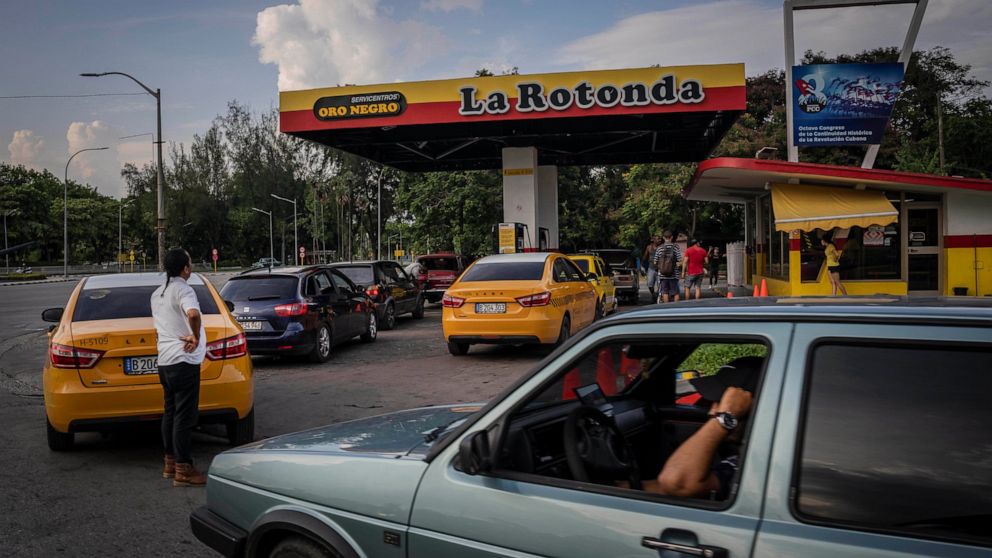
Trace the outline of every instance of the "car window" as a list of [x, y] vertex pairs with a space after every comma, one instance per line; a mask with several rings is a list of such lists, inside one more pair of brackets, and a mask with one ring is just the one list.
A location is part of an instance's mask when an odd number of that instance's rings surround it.
[[992, 447], [988, 417], [992, 380], [992, 349], [942, 346], [878, 346], [832, 343], [815, 347], [808, 372], [804, 421], [797, 467], [795, 508], [802, 519], [864, 529], [888, 531], [926, 538], [953, 539], [987, 545], [992, 543], [992, 489]]
[[320, 294], [325, 292], [325, 290], [331, 287], [331, 281], [324, 272], [318, 272], [311, 276], [311, 280], [313, 281], [314, 290], [315, 289], [313, 294]]
[[398, 281], [405, 282], [410, 280], [410, 278], [402, 267], [397, 264], [393, 264], [386, 267], [391, 267]]
[[422, 265], [428, 270], [440, 270], [457, 271], [457, 262], [454, 257], [440, 258], [435, 258], [424, 258], [418, 261]]
[[393, 265], [386, 263], [388, 264], [381, 264], [380, 268], [386, 282], [399, 282], [402, 278], [396, 273], [396, 269]]
[[331, 280], [332, 280], [339, 293], [352, 292], [357, 292], [359, 289], [349, 280], [344, 276], [332, 270], [330, 273]]
[[540, 280], [544, 272], [545, 262], [505, 262], [477, 263], [464, 273], [459, 282], [518, 280]]
[[603, 266], [601, 261], [598, 260], [594, 263], [596, 263], [596, 274], [601, 277], [605, 276], [607, 274]]
[[581, 270], [585, 273], [589, 273], [589, 261], [585, 259], [579, 259], [577, 260], [572, 260], [572, 264], [573, 263]]
[[257, 276], [234, 277], [230, 279], [221, 290], [221, 298], [230, 301], [292, 299], [297, 297], [298, 280], [295, 276], [279, 275], [261, 275]]
[[341, 272], [353, 282], [358, 285], [369, 286], [375, 282], [373, 276], [372, 267], [368, 265], [364, 265], [360, 266], [345, 266], [335, 267], [335, 269]]
[[558, 258], [555, 264], [560, 264], [566, 278], [565, 281], [585, 281], [585, 274], [570, 260], [566, 258]]
[[[159, 285], [86, 289], [81, 291], [74, 308], [72, 322], [99, 320], [151, 317], [151, 308], [150, 297]], [[205, 285], [192, 285], [200, 306], [202, 315], [220, 314], [213, 297]]]

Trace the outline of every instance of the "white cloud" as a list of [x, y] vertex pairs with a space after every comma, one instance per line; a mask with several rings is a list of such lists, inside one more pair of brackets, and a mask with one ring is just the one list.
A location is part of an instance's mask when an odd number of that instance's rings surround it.
[[412, 72], [444, 52], [447, 43], [439, 29], [421, 22], [412, 20], [396, 21], [380, 10], [377, 0], [299, 0], [299, 4], [277, 5], [258, 13], [253, 44], [259, 46], [259, 61], [279, 65], [278, 88], [283, 91], [350, 83], [359, 84], [389, 82], [409, 77]]
[[33, 131], [28, 129], [24, 129], [15, 131], [12, 140], [7, 147], [10, 154], [10, 162], [15, 165], [23, 165], [26, 167], [40, 170], [42, 166], [39, 160], [45, 147], [45, 142], [41, 137], [35, 136]]
[[124, 186], [120, 174], [122, 166], [122, 153], [118, 138], [124, 135], [121, 129], [113, 127], [102, 121], [97, 120], [92, 122], [74, 122], [69, 125], [66, 136], [69, 156], [84, 148], [109, 147], [109, 151], [98, 151], [81, 153], [72, 160], [69, 169], [69, 178], [96, 187], [101, 193], [117, 197], [123, 193]]
[[[746, 62], [748, 76], [785, 66], [782, 5], [769, 5], [753, 0], [707, 1], [674, 9], [649, 12], [622, 19], [603, 31], [572, 41], [559, 49], [555, 58], [560, 65], [579, 68], [620, 68], [655, 64], [668, 65]], [[828, 54], [853, 53], [876, 47], [901, 46], [912, 14], [912, 6], [881, 6], [795, 12], [796, 55], [800, 58], [805, 50], [823, 51]], [[968, 0], [932, 0], [929, 5], [915, 48], [919, 50], [939, 45], [950, 48], [959, 61], [972, 65], [978, 78], [992, 79], [992, 35], [986, 29], [992, 18], [992, 2], [972, 2]]]
[[438, 11], [449, 12], [459, 9], [465, 9], [477, 12], [481, 11], [483, 0], [426, 0], [420, 3], [421, 9], [434, 12]]

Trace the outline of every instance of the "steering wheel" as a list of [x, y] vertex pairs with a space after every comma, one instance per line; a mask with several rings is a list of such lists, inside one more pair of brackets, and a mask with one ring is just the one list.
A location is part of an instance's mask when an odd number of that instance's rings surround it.
[[590, 482], [590, 470], [616, 478], [627, 477], [631, 489], [641, 489], [641, 480], [636, 459], [628, 443], [614, 421], [596, 408], [583, 405], [573, 410], [568, 416], [564, 426], [564, 447], [568, 465], [573, 478], [582, 482]]

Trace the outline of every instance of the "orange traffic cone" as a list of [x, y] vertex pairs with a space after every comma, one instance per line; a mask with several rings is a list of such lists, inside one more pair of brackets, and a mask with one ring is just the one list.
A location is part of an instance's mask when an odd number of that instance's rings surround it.
[[763, 278], [761, 282], [760, 295], [762, 297], [767, 297], [769, 296], [766, 282], [764, 278]]
[[727, 298], [730, 299], [730, 298], [734, 298], [733, 292], [728, 290], [726, 299]]
[[755, 297], [759, 297], [759, 285], [755, 283], [752, 296]]
[[577, 398], [574, 391], [575, 388], [581, 387], [581, 380], [579, 368], [574, 368], [566, 374], [563, 383], [562, 400], [573, 400]]
[[612, 352], [609, 348], [604, 348], [599, 351], [596, 372], [596, 381], [603, 391], [605, 395], [612, 395], [616, 393], [617, 381], [617, 375]]

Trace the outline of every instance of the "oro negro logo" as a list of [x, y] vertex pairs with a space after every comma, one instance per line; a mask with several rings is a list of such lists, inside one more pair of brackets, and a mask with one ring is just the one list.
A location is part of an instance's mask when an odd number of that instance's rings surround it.
[[393, 91], [389, 92], [331, 96], [319, 98], [314, 104], [313, 111], [315, 117], [320, 120], [327, 121], [361, 118], [394, 116], [402, 114], [405, 110], [407, 105], [406, 100], [402, 93]]

